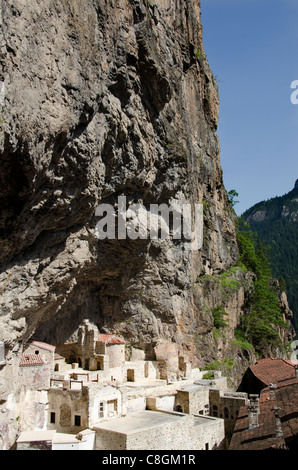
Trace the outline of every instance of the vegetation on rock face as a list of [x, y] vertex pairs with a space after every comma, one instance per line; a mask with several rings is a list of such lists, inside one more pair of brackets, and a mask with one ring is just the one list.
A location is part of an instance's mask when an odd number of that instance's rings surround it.
[[228, 376], [231, 384], [235, 384], [247, 365], [258, 357], [264, 357], [277, 353], [286, 354], [287, 343], [291, 337], [291, 330], [287, 313], [291, 314], [281, 295], [284, 290], [284, 282], [275, 279], [270, 265], [268, 248], [262, 244], [256, 233], [251, 230], [249, 224], [243, 219], [238, 219], [236, 232], [239, 256], [236, 264], [226, 271], [208, 274], [198, 277], [197, 282], [202, 298], [207, 299], [202, 305], [206, 320], [210, 324], [212, 339], [210, 344], [205, 344], [200, 338], [196, 338], [196, 346], [199, 353], [205, 360], [205, 370], [220, 369], [224, 375]]
[[240, 255], [239, 262], [255, 274], [254, 289], [251, 300], [251, 305], [248, 313], [242, 317], [242, 321], [240, 327], [237, 332], [239, 341], [247, 341], [253, 345], [257, 351], [261, 349], [264, 344], [275, 346], [281, 345], [280, 330], [289, 328], [285, 322], [280, 308], [279, 293], [279, 286], [272, 284], [272, 274], [269, 262], [268, 251], [261, 242], [244, 221], [240, 218], [237, 237]]
[[[235, 333], [236, 340], [230, 340], [230, 343], [234, 346], [239, 347], [243, 350], [245, 350], [253, 352], [254, 350], [254, 348], [252, 344], [242, 339], [242, 331], [240, 330], [236, 330]], [[240, 339], [237, 339], [238, 336], [240, 336]]]
[[223, 328], [227, 325], [227, 321], [223, 318], [228, 315], [227, 314], [224, 310], [224, 309], [221, 305], [211, 310], [213, 311], [212, 312], [214, 321], [214, 327], [218, 329]]
[[273, 275], [281, 280], [285, 284], [290, 307], [294, 312], [293, 325], [298, 334], [298, 247], [297, 243], [298, 229], [298, 186], [295, 185], [295, 188], [286, 195], [258, 203], [243, 214], [243, 218], [249, 222], [251, 227], [258, 235], [263, 244], [270, 246], [271, 248], [268, 254], [271, 263]]
[[240, 201], [238, 201], [234, 198], [239, 196], [239, 195], [237, 191], [233, 189], [228, 192], [228, 201], [231, 206], [233, 207]]
[[210, 364], [205, 367], [206, 370], [209, 371], [216, 370], [220, 370], [225, 371], [226, 375], [229, 375], [229, 371], [232, 369], [235, 364], [235, 362], [233, 359], [225, 358], [222, 361], [218, 360], [217, 360]]

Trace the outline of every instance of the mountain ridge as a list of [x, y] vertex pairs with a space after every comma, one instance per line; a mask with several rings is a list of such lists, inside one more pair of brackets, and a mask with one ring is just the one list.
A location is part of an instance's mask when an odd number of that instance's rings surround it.
[[[250, 222], [261, 222], [267, 219], [274, 220], [281, 217], [284, 218], [291, 218], [295, 223], [298, 219], [298, 179], [295, 183], [294, 188], [289, 192], [281, 196], [277, 196], [269, 199], [261, 201], [245, 211], [242, 215], [244, 218]], [[284, 207], [285, 203], [287, 205]]]

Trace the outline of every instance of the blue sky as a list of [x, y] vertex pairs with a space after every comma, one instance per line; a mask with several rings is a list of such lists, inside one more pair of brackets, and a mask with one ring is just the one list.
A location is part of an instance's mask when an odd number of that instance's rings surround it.
[[234, 207], [239, 216], [251, 206], [260, 201], [283, 195], [292, 190], [298, 175], [298, 105], [291, 104], [291, 83], [298, 78], [298, 0], [201, 0], [204, 48], [212, 71], [218, 82], [220, 97], [220, 116], [218, 132], [221, 149], [221, 162], [224, 174], [224, 183], [227, 190], [235, 189], [239, 194], [239, 203]]

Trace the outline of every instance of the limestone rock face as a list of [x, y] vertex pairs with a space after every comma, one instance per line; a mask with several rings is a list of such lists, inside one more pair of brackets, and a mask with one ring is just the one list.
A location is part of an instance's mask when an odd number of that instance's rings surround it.
[[[96, 323], [101, 331], [120, 334], [133, 345], [144, 350], [148, 358], [154, 358], [163, 343], [175, 344], [183, 353], [192, 335], [208, 331], [195, 287], [198, 276], [220, 272], [231, 267], [237, 258], [233, 213], [227, 201], [219, 158], [220, 149], [216, 132], [218, 116], [218, 90], [204, 54], [199, 0], [184, 2], [176, 0], [149, 1], [143, 0], [68, 0], [61, 2], [46, 0], [2, 0], [0, 47], [1, 120], [0, 131], [0, 229], [0, 293], [0, 340], [5, 343], [7, 364], [15, 344], [31, 337], [57, 345], [69, 340], [76, 334], [81, 321], [87, 318]], [[203, 247], [199, 250], [187, 250], [183, 240], [99, 240], [95, 237], [96, 207], [104, 203], [117, 207], [118, 196], [125, 196], [129, 203], [141, 203], [147, 208], [152, 204], [170, 204], [173, 199], [204, 206], [204, 230]]]

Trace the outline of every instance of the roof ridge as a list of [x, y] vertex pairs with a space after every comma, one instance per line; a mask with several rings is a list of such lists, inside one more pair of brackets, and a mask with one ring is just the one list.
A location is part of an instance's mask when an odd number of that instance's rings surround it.
[[115, 334], [106, 334], [102, 333], [97, 337], [96, 342], [101, 342], [106, 343], [113, 342], [114, 340], [114, 344], [125, 344], [125, 343], [124, 339], [121, 338]]
[[31, 344], [41, 348], [42, 349], [48, 350], [50, 351], [54, 351], [56, 350], [56, 346], [52, 345], [51, 344], [40, 341], [35, 340], [31, 340], [31, 343], [30, 341], [29, 345]]

